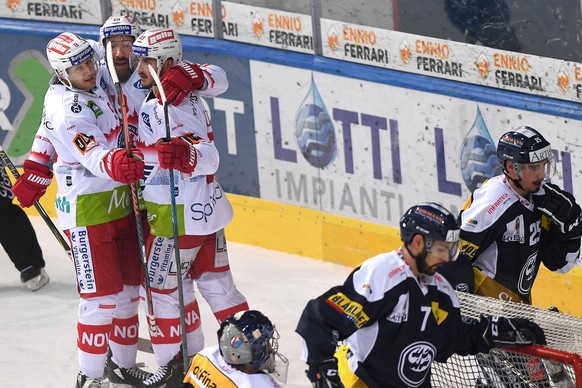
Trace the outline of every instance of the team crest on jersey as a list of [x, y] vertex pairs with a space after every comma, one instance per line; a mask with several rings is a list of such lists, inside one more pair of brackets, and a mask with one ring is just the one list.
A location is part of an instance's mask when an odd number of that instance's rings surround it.
[[78, 150], [83, 154], [87, 153], [89, 151], [97, 145], [94, 136], [90, 136], [82, 133], [77, 133], [73, 141]]
[[537, 257], [538, 252], [537, 251], [531, 255], [527, 260], [521, 271], [519, 278], [518, 287], [518, 291], [523, 294], [527, 294], [530, 291], [534, 281]]
[[418, 387], [423, 383], [425, 379], [436, 354], [436, 348], [431, 343], [424, 341], [419, 341], [411, 344], [404, 349], [400, 355], [398, 366], [398, 373], [401, 380], [411, 387]]

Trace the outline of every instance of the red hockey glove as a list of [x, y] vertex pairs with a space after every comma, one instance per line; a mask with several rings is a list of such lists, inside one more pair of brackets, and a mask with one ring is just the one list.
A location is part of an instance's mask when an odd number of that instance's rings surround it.
[[161, 167], [167, 169], [172, 168], [184, 173], [192, 173], [196, 167], [197, 161], [197, 154], [193, 144], [184, 137], [179, 137], [177, 138], [172, 138], [170, 142], [163, 140], [159, 141], [156, 145], [156, 150], [158, 153], [158, 159]]
[[102, 163], [107, 174], [115, 181], [126, 184], [132, 184], [136, 182], [144, 176], [144, 170], [143, 153], [135, 148], [132, 151], [133, 156], [129, 157], [126, 149], [117, 148], [110, 151], [102, 158]]
[[16, 181], [12, 188], [12, 192], [18, 200], [22, 207], [30, 207], [42, 197], [45, 193], [52, 180], [53, 174], [48, 167], [30, 160], [26, 160], [23, 164], [24, 172]]
[[[194, 90], [201, 88], [205, 84], [205, 79], [202, 71], [198, 65], [185, 62], [180, 62], [163, 75], [161, 79], [161, 83], [166, 95], [167, 102], [176, 106], [180, 104], [184, 98]], [[161, 98], [158, 96], [159, 103], [162, 104]]]

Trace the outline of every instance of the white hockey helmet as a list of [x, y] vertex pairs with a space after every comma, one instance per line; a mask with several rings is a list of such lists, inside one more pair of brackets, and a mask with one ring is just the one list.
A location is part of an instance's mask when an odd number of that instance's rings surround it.
[[105, 48], [105, 39], [111, 37], [120, 35], [124, 35], [133, 36], [135, 42], [141, 33], [141, 29], [138, 23], [132, 18], [128, 15], [121, 15], [119, 16], [110, 16], [103, 25], [100, 29], [100, 42]]
[[182, 47], [181, 40], [177, 32], [172, 29], [160, 28], [155, 28], [144, 31], [136, 40], [133, 45], [132, 50], [133, 54], [138, 57], [153, 58], [157, 59], [157, 71], [159, 76], [162, 67], [169, 58], [173, 59], [175, 64], [182, 60]]
[[47, 57], [51, 66], [55, 71], [56, 75], [60, 78], [63, 83], [70, 87], [72, 86], [66, 69], [80, 64], [90, 58], [96, 65], [97, 59], [94, 50], [88, 41], [73, 33], [65, 32], [49, 41], [46, 49]]

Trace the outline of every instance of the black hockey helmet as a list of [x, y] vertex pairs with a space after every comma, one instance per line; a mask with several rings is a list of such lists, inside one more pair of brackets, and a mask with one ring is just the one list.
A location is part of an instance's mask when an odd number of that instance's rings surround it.
[[229, 364], [233, 365], [250, 364], [254, 370], [265, 370], [272, 372], [274, 368], [275, 362], [274, 356], [278, 349], [278, 334], [273, 324], [267, 317], [257, 310], [248, 310], [246, 311], [237, 313], [225, 319], [221, 324], [217, 333], [220, 351], [225, 360]]
[[401, 239], [405, 244], [409, 244], [415, 235], [420, 234], [424, 236], [425, 251], [430, 252], [433, 244], [436, 241], [454, 242], [449, 255], [451, 261], [457, 260], [458, 252], [460, 227], [454, 215], [439, 204], [432, 202], [426, 202], [414, 206], [405, 212], [400, 221], [400, 229]]
[[[499, 140], [497, 150], [497, 156], [502, 166], [502, 171], [507, 175], [506, 165], [505, 161], [510, 161], [517, 164], [524, 164], [540, 162], [544, 160], [548, 160], [548, 173], [553, 173], [555, 164], [552, 150], [549, 142], [536, 130], [528, 126], [523, 126], [511, 131], [504, 133]], [[517, 171], [518, 177], [521, 170], [518, 166]]]

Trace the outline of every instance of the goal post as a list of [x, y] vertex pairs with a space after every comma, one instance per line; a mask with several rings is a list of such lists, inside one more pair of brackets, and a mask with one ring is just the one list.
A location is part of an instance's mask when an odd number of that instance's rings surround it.
[[431, 380], [433, 387], [533, 387], [582, 388], [582, 319], [557, 312], [543, 309], [520, 303], [502, 301], [497, 299], [464, 293], [458, 293], [462, 314], [477, 319], [482, 314], [509, 317], [521, 317], [533, 320], [545, 330], [547, 346], [537, 345], [499, 349], [492, 349], [489, 353], [466, 356], [453, 355], [446, 363], [433, 363]]

